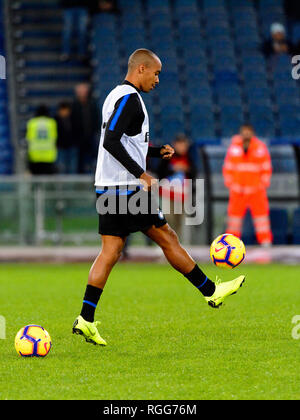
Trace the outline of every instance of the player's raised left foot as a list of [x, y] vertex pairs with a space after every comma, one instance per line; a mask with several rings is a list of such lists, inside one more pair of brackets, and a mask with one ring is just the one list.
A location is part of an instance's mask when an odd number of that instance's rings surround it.
[[237, 291], [242, 285], [245, 280], [245, 277], [246, 276], [242, 275], [237, 278], [231, 281], [220, 283], [216, 283], [216, 287], [215, 291], [213, 295], [209, 297], [205, 297], [205, 299], [208, 303], [208, 305], [214, 308], [217, 308], [221, 306], [225, 299], [226, 298], [231, 295], [235, 294]]
[[74, 322], [72, 331], [74, 335], [75, 334], [83, 335], [86, 341], [86, 342], [95, 344], [96, 345], [106, 346], [107, 345], [106, 341], [100, 336], [97, 326], [101, 323], [99, 321], [91, 322], [85, 321], [82, 316], [79, 315]]

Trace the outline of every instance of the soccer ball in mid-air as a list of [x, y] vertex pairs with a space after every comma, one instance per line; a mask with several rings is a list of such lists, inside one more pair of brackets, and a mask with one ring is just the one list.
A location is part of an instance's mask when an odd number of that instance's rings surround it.
[[244, 260], [246, 251], [244, 244], [241, 239], [238, 238], [232, 234], [226, 234], [226, 233], [217, 237], [212, 243], [210, 249], [210, 255], [212, 260], [216, 266], [231, 269], [237, 267]]
[[43, 327], [36, 325], [28, 325], [20, 329], [15, 338], [15, 347], [18, 354], [23, 357], [45, 357], [49, 352], [52, 346], [51, 338], [49, 334]]

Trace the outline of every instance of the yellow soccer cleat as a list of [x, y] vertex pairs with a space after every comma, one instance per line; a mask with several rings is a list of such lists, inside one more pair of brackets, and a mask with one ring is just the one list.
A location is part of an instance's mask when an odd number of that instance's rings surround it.
[[74, 322], [72, 331], [74, 335], [75, 334], [83, 335], [86, 341], [87, 342], [96, 345], [106, 346], [107, 344], [105, 340], [101, 337], [97, 328], [97, 326], [101, 324], [100, 323], [99, 321], [92, 322], [88, 322], [83, 319], [82, 316], [78, 316]]
[[245, 276], [242, 275], [237, 278], [231, 281], [221, 283], [220, 280], [217, 279], [215, 291], [213, 295], [209, 297], [205, 297], [205, 299], [208, 303], [208, 305], [214, 308], [216, 308], [220, 307], [223, 303], [226, 297], [227, 297], [236, 293], [237, 291], [242, 285], [245, 280]]

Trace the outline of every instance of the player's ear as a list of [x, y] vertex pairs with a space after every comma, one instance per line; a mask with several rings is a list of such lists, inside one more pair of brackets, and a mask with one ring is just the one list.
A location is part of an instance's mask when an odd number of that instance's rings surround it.
[[144, 73], [145, 69], [145, 65], [143, 64], [142, 63], [139, 67], [139, 73]]

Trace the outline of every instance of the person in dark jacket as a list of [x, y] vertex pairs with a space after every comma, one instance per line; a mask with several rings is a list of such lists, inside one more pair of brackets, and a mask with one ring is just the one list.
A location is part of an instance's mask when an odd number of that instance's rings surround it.
[[59, 104], [57, 113], [56, 117], [58, 137], [57, 138], [58, 156], [57, 165], [59, 173], [64, 174], [74, 174], [77, 172], [78, 160], [78, 148], [76, 143], [75, 143], [72, 125], [71, 111], [72, 109], [70, 104], [66, 102], [63, 102]]
[[72, 124], [74, 136], [74, 140], [78, 146], [79, 155], [78, 158], [78, 173], [83, 174], [92, 173], [95, 167], [98, 146], [101, 129], [101, 120], [100, 109], [96, 101], [92, 96], [90, 86], [88, 83], [80, 83], [75, 88], [75, 98], [72, 107]]
[[87, 56], [87, 33], [89, 18], [89, 8], [91, 5], [91, 0], [61, 0], [61, 5], [63, 9], [63, 23], [62, 46], [62, 52], [61, 59], [64, 61], [69, 60], [71, 55], [71, 49], [72, 35], [75, 28], [78, 39], [78, 55], [81, 60], [86, 60]]

